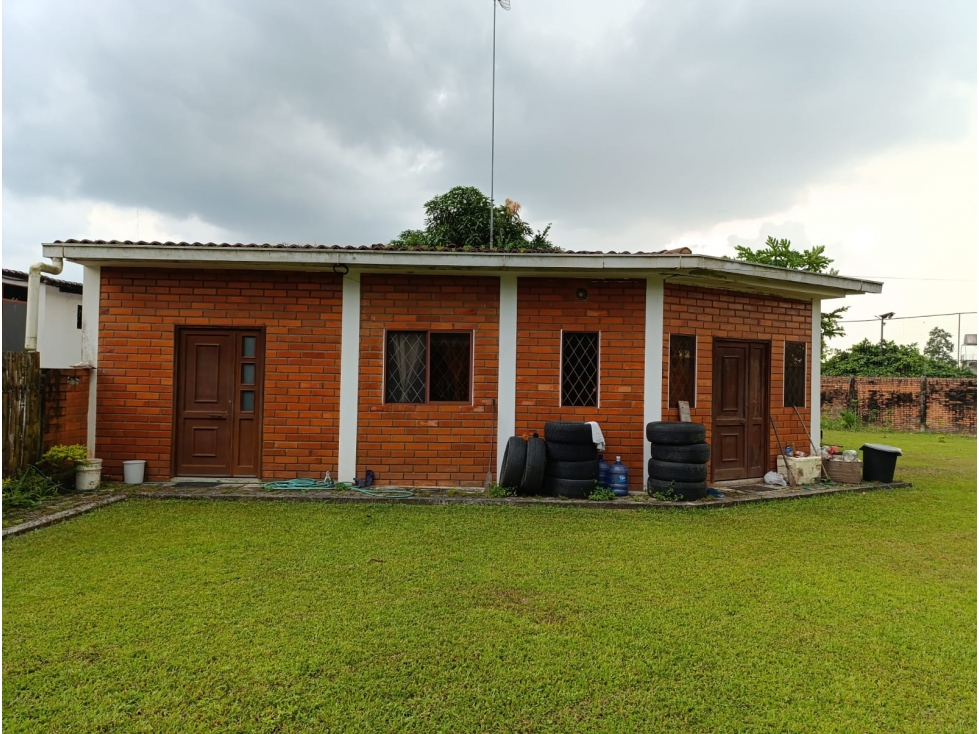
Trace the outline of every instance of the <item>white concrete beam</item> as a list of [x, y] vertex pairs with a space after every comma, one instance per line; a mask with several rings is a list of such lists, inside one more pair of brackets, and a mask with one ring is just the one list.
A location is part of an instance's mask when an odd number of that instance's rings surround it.
[[645, 356], [644, 379], [644, 422], [642, 433], [644, 446], [643, 477], [643, 490], [646, 486], [648, 481], [648, 462], [650, 458], [650, 444], [645, 438], [645, 423], [662, 420], [663, 349], [664, 293], [664, 286], [662, 277], [647, 277], [645, 319]]
[[810, 423], [810, 435], [817, 448], [820, 446], [821, 407], [821, 302], [818, 298], [812, 300], [812, 331], [811, 366]]
[[81, 361], [90, 365], [87, 425], [87, 452], [89, 458], [96, 458], [97, 436], [97, 392], [99, 352], [100, 297], [101, 271], [100, 266], [84, 266], [83, 272]]
[[341, 347], [339, 416], [338, 468], [336, 480], [350, 482], [356, 476], [357, 456], [359, 396], [359, 372], [361, 309], [361, 272], [351, 270], [343, 279], [342, 299]]
[[518, 280], [515, 275], [502, 275], [500, 281], [499, 338], [497, 407], [498, 411], [496, 465], [498, 478], [502, 465], [503, 455], [508, 439], [515, 434], [516, 370], [517, 366], [517, 298]]

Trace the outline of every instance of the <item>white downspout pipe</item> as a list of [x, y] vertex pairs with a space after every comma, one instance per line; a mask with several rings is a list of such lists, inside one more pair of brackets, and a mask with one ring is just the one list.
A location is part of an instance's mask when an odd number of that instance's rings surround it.
[[27, 312], [25, 330], [25, 349], [29, 352], [37, 352], [40, 290], [42, 272], [57, 275], [62, 272], [64, 264], [64, 257], [51, 257], [52, 263], [48, 264], [42, 261], [32, 264], [29, 270]]

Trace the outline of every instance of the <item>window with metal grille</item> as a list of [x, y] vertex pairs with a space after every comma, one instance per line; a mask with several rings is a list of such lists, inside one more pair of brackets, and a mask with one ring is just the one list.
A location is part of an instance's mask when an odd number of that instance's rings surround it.
[[385, 382], [385, 403], [466, 402], [470, 401], [471, 373], [471, 334], [454, 332], [388, 331], [386, 337]]
[[562, 332], [562, 406], [587, 406], [598, 407], [599, 360], [599, 332]]
[[784, 407], [805, 407], [806, 359], [807, 347], [806, 343], [798, 342], [785, 342], [783, 394]]
[[696, 336], [670, 334], [669, 351], [669, 370], [668, 374], [669, 388], [669, 395], [668, 408], [677, 408], [679, 401], [686, 401], [691, 408], [695, 407], [696, 391]]

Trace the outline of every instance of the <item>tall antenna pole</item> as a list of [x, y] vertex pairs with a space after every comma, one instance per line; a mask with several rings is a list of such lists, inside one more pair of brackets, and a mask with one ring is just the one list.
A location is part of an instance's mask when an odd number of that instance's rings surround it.
[[490, 199], [490, 237], [489, 248], [494, 250], [494, 198], [495, 154], [495, 66], [496, 44], [496, 26], [497, 0], [492, 0], [493, 6], [493, 38], [492, 61], [492, 81], [491, 104], [491, 176]]

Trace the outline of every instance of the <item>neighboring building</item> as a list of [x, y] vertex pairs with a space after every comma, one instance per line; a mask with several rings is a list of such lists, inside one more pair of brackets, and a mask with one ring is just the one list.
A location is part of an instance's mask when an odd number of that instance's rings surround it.
[[819, 435], [819, 351], [821, 299], [882, 291], [877, 282], [784, 269], [676, 251], [655, 254], [454, 252], [400, 251], [381, 245], [364, 248], [70, 241], [43, 245], [45, 257], [62, 257], [84, 265], [87, 318], [84, 358], [94, 365], [91, 398], [97, 400], [95, 450], [109, 476], [121, 474], [121, 461], [145, 458], [150, 481], [182, 476], [286, 478], [331, 475], [347, 480], [371, 467], [382, 484], [481, 485], [488, 469], [497, 469], [508, 436], [542, 431], [546, 420], [597, 420], [605, 431], [608, 456], [620, 455], [631, 470], [630, 490], [641, 491], [648, 449], [643, 430], [649, 420], [679, 420], [677, 401], [689, 401], [693, 420], [705, 423], [713, 450], [711, 480], [757, 477], [774, 468], [778, 438], [800, 448]]
[[[66, 368], [81, 362], [82, 311], [82, 284], [52, 278], [42, 274], [39, 305], [38, 344], [42, 368]], [[28, 278], [28, 274], [21, 271], [2, 269], [3, 304], [3, 351], [24, 351]]]

